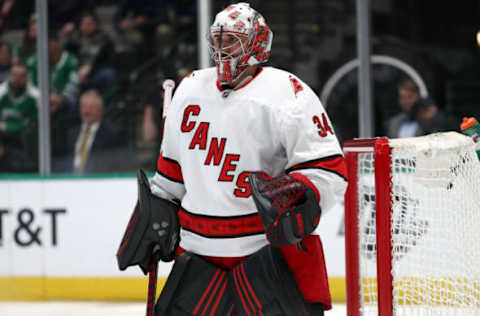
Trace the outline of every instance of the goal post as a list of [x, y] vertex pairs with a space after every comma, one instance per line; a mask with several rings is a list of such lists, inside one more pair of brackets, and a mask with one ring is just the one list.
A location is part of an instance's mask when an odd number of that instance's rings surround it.
[[480, 165], [471, 139], [458, 133], [448, 132], [419, 137], [400, 139], [377, 138], [373, 139], [357, 139], [345, 142], [344, 149], [349, 179], [345, 202], [345, 221], [347, 308], [348, 316], [379, 315], [383, 316], [414, 315], [476, 315], [480, 313]]

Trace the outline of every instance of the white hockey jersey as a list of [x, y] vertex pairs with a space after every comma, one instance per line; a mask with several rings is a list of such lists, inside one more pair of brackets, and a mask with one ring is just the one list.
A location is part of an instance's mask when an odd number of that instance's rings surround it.
[[177, 89], [168, 111], [157, 171], [151, 182], [152, 192], [161, 197], [182, 202], [179, 217], [182, 228], [180, 247], [203, 256], [232, 257], [249, 255], [268, 243], [250, 191], [248, 176], [250, 171], [263, 171], [273, 176], [277, 176], [283, 173], [300, 173], [308, 178], [318, 190], [322, 212], [326, 211], [343, 198], [346, 187], [346, 171], [342, 152], [329, 119], [317, 96], [306, 84], [288, 72], [270, 67], [260, 68], [256, 76], [236, 90], [226, 93], [218, 86], [215, 67], [194, 72], [184, 79]]

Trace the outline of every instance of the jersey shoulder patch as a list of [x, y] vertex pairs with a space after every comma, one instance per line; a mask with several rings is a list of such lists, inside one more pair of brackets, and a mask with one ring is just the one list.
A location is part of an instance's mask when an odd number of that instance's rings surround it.
[[292, 75], [289, 75], [289, 80], [292, 86], [295, 96], [297, 96], [298, 93], [304, 90], [303, 86], [299, 81], [297, 78]]

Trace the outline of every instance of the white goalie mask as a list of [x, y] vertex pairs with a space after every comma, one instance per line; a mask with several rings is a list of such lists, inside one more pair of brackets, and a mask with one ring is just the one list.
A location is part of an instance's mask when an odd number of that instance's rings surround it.
[[248, 67], [268, 61], [269, 60], [273, 34], [267, 25], [263, 17], [247, 3], [240, 3], [231, 5], [216, 15], [215, 20], [210, 28], [209, 41], [210, 54], [216, 65], [218, 80], [220, 85], [231, 85], [246, 71]]

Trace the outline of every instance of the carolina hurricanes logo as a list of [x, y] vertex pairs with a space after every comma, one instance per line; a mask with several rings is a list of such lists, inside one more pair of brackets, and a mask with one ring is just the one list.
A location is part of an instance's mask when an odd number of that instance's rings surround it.
[[297, 93], [303, 90], [303, 86], [299, 83], [297, 79], [293, 77], [290, 77], [290, 80], [292, 84], [294, 91], [295, 95], [297, 95]]
[[240, 15], [240, 12], [239, 11], [235, 11], [230, 14], [229, 15], [230, 18], [234, 20]]

